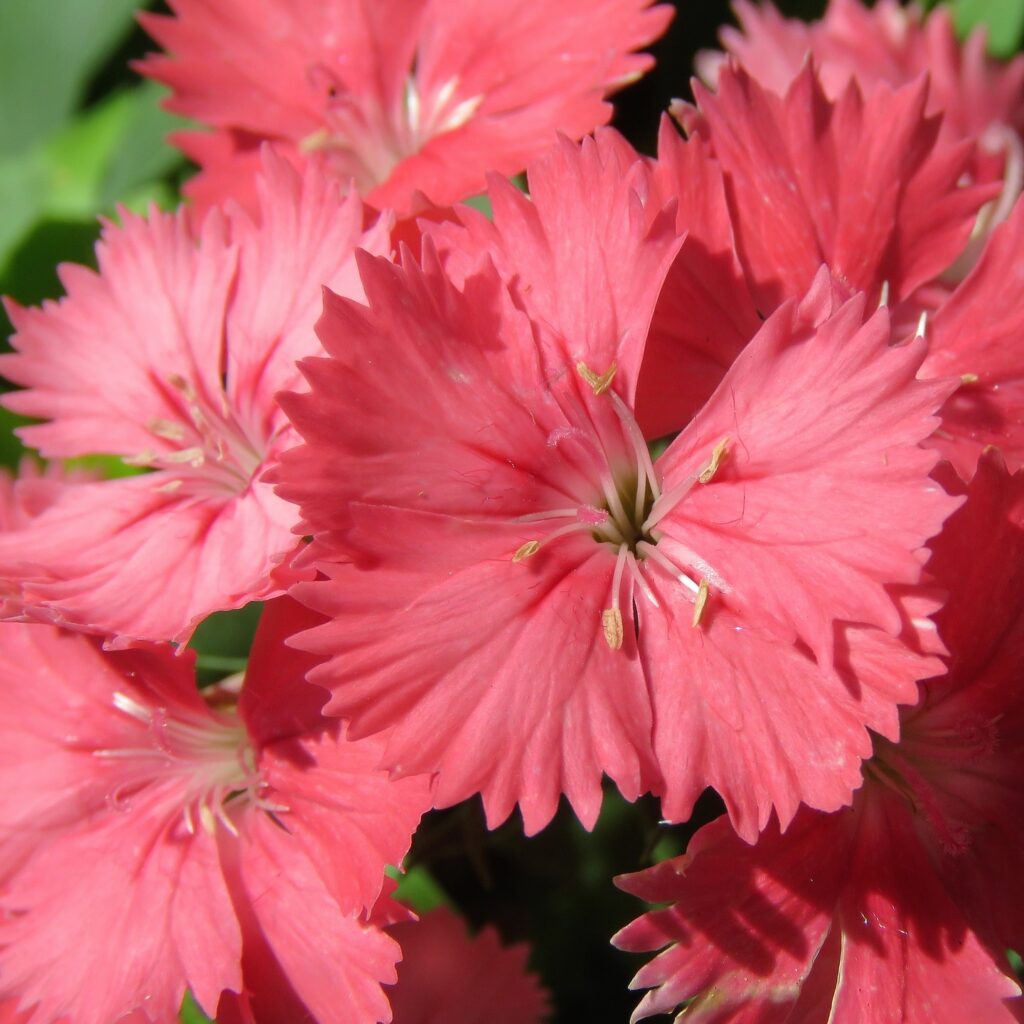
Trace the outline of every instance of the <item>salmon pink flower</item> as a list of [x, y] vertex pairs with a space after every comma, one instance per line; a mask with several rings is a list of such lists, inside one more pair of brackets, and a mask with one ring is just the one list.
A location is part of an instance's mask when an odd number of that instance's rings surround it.
[[919, 704], [904, 711], [899, 744], [879, 737], [852, 807], [829, 816], [803, 809], [783, 836], [774, 824], [752, 848], [741, 842], [722, 819], [698, 831], [685, 855], [618, 881], [622, 887], [647, 901], [671, 903], [626, 926], [612, 941], [633, 952], [670, 947], [639, 971], [633, 985], [650, 989], [633, 1016], [634, 1021], [686, 1005], [686, 1017], [706, 1022], [799, 1020], [808, 1024], [847, 1024], [890, 1019], [956, 1024], [967, 1021], [1006, 1022], [1020, 1020], [1020, 989], [1004, 953], [1024, 943], [1024, 900], [1018, 860], [1024, 839], [1024, 800], [1019, 783], [1024, 766], [1024, 692], [1019, 685], [1024, 623], [1024, 475], [1009, 476], [997, 454], [983, 456], [967, 500], [935, 542], [930, 568], [951, 599], [938, 617], [939, 632], [951, 652], [948, 673], [923, 685]]
[[513, 175], [550, 142], [557, 129], [578, 138], [609, 119], [611, 109], [603, 95], [640, 76], [653, 61], [633, 51], [659, 37], [672, 15], [669, 5], [650, 7], [651, 0], [566, 0], [556, 5], [527, 0], [512, 7], [498, 0], [377, 0], [261, 0], [257, 11], [241, 0], [172, 0], [175, 16], [143, 15], [141, 21], [169, 54], [150, 56], [141, 69], [173, 89], [169, 108], [216, 128], [216, 134], [186, 137], [183, 144], [204, 167], [196, 188], [205, 203], [223, 187], [233, 195], [252, 166], [251, 153], [261, 139], [279, 142], [297, 163], [318, 156], [376, 206], [411, 213], [417, 191], [444, 206], [481, 190], [489, 168]]
[[384, 867], [401, 860], [429, 795], [423, 778], [392, 782], [374, 767], [382, 751], [380, 741], [349, 742], [337, 723], [323, 722], [315, 708], [325, 695], [301, 680], [309, 659], [284, 651], [281, 641], [297, 620], [288, 605], [266, 608], [240, 698], [219, 686], [200, 695], [192, 677], [191, 658], [154, 645], [104, 653], [94, 639], [41, 624], [2, 623], [3, 708], [0, 817], [0, 998], [17, 998], [34, 1023], [67, 1017], [79, 1024], [108, 1024], [137, 1009], [154, 1021], [174, 1020], [187, 987], [210, 1016], [224, 991], [244, 994], [273, 968], [312, 1017], [322, 1022], [381, 1021], [390, 1017], [381, 984], [393, 982], [400, 948], [367, 917], [381, 893]]
[[547, 1019], [548, 995], [527, 968], [528, 947], [524, 944], [504, 947], [494, 927], [486, 927], [472, 937], [466, 935], [466, 927], [458, 916], [444, 908], [438, 908], [417, 921], [401, 922], [389, 928], [389, 932], [402, 946], [402, 959], [398, 971], [398, 984], [389, 992], [394, 1024], [536, 1024]]
[[384, 764], [396, 772], [436, 772], [439, 807], [481, 791], [490, 825], [502, 821], [518, 801], [529, 833], [547, 824], [563, 791], [587, 826], [597, 817], [604, 770], [631, 799], [648, 786], [662, 787], [667, 815], [684, 818], [704, 785], [719, 787], [744, 835], [753, 836], [775, 805], [788, 818], [802, 799], [834, 809], [847, 800], [870, 748], [865, 723], [893, 734], [896, 702], [913, 700], [914, 682], [937, 668], [896, 641], [902, 619], [885, 586], [919, 580], [922, 547], [957, 503], [927, 477], [936, 456], [918, 448], [950, 386], [915, 381], [924, 343], [893, 347], [885, 310], [864, 321], [863, 297], [840, 305], [826, 270], [802, 303], [787, 303], [768, 319], [709, 401], [656, 462], [632, 412], [637, 371], [657, 293], [679, 246], [672, 210], [648, 209], [649, 169], [642, 161], [623, 169], [618, 146], [599, 140], [561, 146], [531, 169], [531, 201], [500, 180], [492, 184], [493, 224], [466, 212], [465, 254], [447, 234], [443, 264], [428, 237], [420, 265], [406, 252], [400, 266], [360, 256], [368, 307], [328, 295], [319, 333], [329, 357], [304, 361], [312, 392], [282, 400], [306, 443], [285, 457], [277, 474], [281, 495], [300, 503], [312, 561], [328, 579], [296, 586], [294, 594], [332, 620], [295, 641], [328, 658], [310, 677], [334, 692], [326, 712], [350, 719], [354, 736], [390, 730]]
[[114, 644], [133, 638], [184, 641], [203, 616], [281, 591], [277, 565], [295, 549], [294, 513], [260, 478], [280, 450], [292, 443], [288, 423], [273, 397], [280, 388], [297, 385], [296, 359], [319, 349], [312, 328], [320, 306], [321, 281], [357, 298], [361, 293], [352, 257], [356, 245], [380, 253], [390, 250], [387, 222], [365, 231], [358, 197], [340, 203], [336, 182], [310, 170], [304, 179], [269, 153], [260, 192], [264, 209], [260, 228], [239, 211], [210, 214], [196, 237], [183, 214], [152, 213], [148, 221], [125, 212], [123, 227], [107, 226], [98, 248], [99, 272], [67, 266], [61, 271], [68, 297], [35, 310], [10, 305], [16, 352], [0, 357], [0, 372], [26, 389], [3, 396], [8, 408], [51, 422], [21, 428], [22, 439], [53, 459], [108, 452], [149, 473], [68, 488], [29, 526], [0, 537], [0, 575], [18, 584], [26, 614], [74, 627], [114, 634]]

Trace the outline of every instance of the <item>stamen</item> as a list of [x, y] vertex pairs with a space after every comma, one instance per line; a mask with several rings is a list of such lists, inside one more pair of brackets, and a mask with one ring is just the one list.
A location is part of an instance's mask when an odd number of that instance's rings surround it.
[[636, 546], [639, 553], [657, 563], [671, 575], [683, 584], [695, 594], [699, 594], [699, 585], [683, 572], [653, 544], [646, 542], [641, 542]]
[[661, 607], [653, 591], [640, 570], [639, 564], [636, 558], [632, 552], [627, 552], [627, 564], [633, 579], [644, 595], [647, 600], [655, 607]]
[[714, 448], [710, 459], [697, 476], [698, 481], [702, 484], [707, 484], [713, 479], [721, 463], [728, 454], [728, 447], [729, 437], [727, 436], [722, 438]]
[[928, 316], [927, 311], [923, 311], [920, 315], [915, 333], [915, 337], [925, 337]]
[[126, 694], [119, 692], [115, 692], [112, 698], [112, 702], [117, 709], [143, 723], [148, 726], [151, 721], [151, 714], [145, 707]]
[[157, 418], [149, 421], [147, 425], [150, 431], [160, 437], [170, 441], [177, 442], [184, 440], [185, 436], [185, 430], [181, 423], [165, 419]]
[[595, 397], [603, 394], [611, 385], [617, 371], [617, 365], [613, 362], [603, 374], [598, 375], [588, 367], [583, 361], [576, 363], [576, 369], [591, 388]]
[[539, 541], [535, 540], [531, 540], [526, 542], [518, 548], [512, 557], [513, 563], [518, 563], [536, 554], [540, 549], [541, 545]]
[[610, 649], [615, 650], [621, 649], [623, 641], [623, 625], [621, 613], [618, 607], [602, 611], [602, 622], [604, 637]]
[[[641, 517], [646, 496], [647, 485], [649, 485], [653, 500], [656, 501], [660, 496], [660, 489], [657, 482], [657, 476], [648, 446], [633, 415], [616, 392], [612, 392], [613, 407], [618, 415], [633, 447], [637, 462], [638, 473], [637, 493], [638, 497], [637, 520]], [[646, 481], [641, 484], [641, 477], [646, 477]]]
[[709, 591], [708, 583], [706, 578], [702, 578], [699, 584], [697, 596], [695, 601], [691, 624], [695, 628], [699, 627], [706, 607]]
[[200, 821], [204, 829], [210, 836], [214, 836], [216, 832], [216, 820], [210, 809], [205, 803], [201, 803], [198, 809]]
[[879, 308], [883, 308], [887, 307], [889, 303], [890, 289], [889, 280], [884, 280], [881, 287], [879, 304]]

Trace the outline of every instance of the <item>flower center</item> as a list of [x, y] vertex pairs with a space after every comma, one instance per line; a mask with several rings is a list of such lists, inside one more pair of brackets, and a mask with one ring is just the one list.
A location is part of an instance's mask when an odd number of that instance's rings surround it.
[[175, 418], [154, 418], [146, 424], [154, 442], [153, 446], [122, 460], [129, 465], [146, 467], [163, 472], [171, 478], [160, 489], [173, 492], [183, 488], [188, 495], [221, 496], [237, 496], [247, 488], [264, 458], [265, 439], [252, 437], [235, 416], [224, 391], [220, 390], [213, 400], [198, 392], [191, 382], [176, 374], [169, 377], [163, 390], [170, 406], [178, 412]]
[[131, 809], [132, 799], [146, 789], [161, 788], [167, 792], [167, 812], [173, 817], [179, 814], [189, 834], [194, 834], [198, 824], [212, 836], [220, 823], [232, 836], [238, 834], [228, 808], [249, 803], [271, 814], [288, 810], [267, 800], [264, 795], [265, 785], [259, 775], [255, 752], [244, 724], [236, 713], [205, 707], [194, 708], [150, 706], [120, 691], [113, 696], [114, 707], [130, 720], [131, 737], [125, 746], [94, 750], [94, 756], [117, 764], [118, 783], [107, 799], [111, 806], [124, 812]]
[[681, 565], [660, 546], [661, 532], [657, 525], [695, 486], [710, 483], [728, 452], [728, 437], [717, 443], [705, 465], [666, 491], [663, 487], [641, 430], [629, 408], [611, 388], [616, 371], [615, 363], [600, 376], [581, 362], [575, 367], [596, 398], [605, 395], [612, 405], [620, 427], [619, 445], [608, 445], [597, 438], [593, 448], [597, 456], [599, 501], [582, 501], [574, 507], [554, 509], [519, 517], [518, 523], [550, 523], [554, 528], [543, 536], [523, 543], [512, 556], [513, 563], [522, 562], [553, 542], [571, 535], [587, 534], [614, 553], [615, 559], [609, 605], [602, 613], [602, 628], [606, 642], [614, 650], [621, 649], [624, 636], [621, 596], [624, 584], [629, 587], [629, 600], [637, 588], [655, 608], [659, 603], [643, 571], [658, 570], [684, 585], [693, 602], [692, 626], [700, 626], [709, 594], [708, 580], [693, 571], [688, 564]]
[[432, 138], [461, 127], [473, 116], [484, 97], [480, 95], [464, 100], [456, 99], [460, 83], [457, 76], [426, 92], [422, 88], [414, 64], [406, 78], [400, 101], [386, 109], [373, 97], [355, 94], [329, 69], [320, 64], [310, 71], [314, 86], [325, 94], [325, 125], [300, 141], [299, 147], [302, 152], [325, 152], [335, 159], [341, 176], [353, 178], [358, 191], [364, 195], [388, 179], [397, 164], [421, 151]]

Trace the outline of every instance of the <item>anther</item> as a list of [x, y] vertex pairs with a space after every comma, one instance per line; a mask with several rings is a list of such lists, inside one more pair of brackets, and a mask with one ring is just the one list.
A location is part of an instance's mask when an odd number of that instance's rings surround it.
[[610, 649], [615, 650], [621, 649], [623, 641], [623, 623], [620, 608], [605, 609], [602, 613], [602, 622], [604, 637]]
[[978, 375], [974, 373], [966, 373], [961, 375], [960, 379], [961, 381], [961, 385], [966, 386], [976, 384], [980, 379]]
[[879, 308], [887, 307], [889, 303], [890, 287], [888, 280], [882, 282], [879, 303]]
[[915, 333], [915, 337], [924, 337], [926, 332], [928, 315], [927, 311], [923, 311], [920, 315]]
[[699, 472], [697, 476], [698, 481], [702, 484], [707, 484], [712, 480], [722, 462], [728, 453], [728, 447], [729, 437], [725, 436], [715, 446], [709, 460]]
[[576, 363], [576, 368], [580, 375], [591, 388], [596, 397], [608, 390], [617, 372], [617, 365], [613, 362], [603, 374], [597, 375], [583, 361]]
[[709, 593], [709, 586], [706, 578], [702, 578], [700, 581], [697, 594], [695, 600], [693, 613], [691, 621], [691, 626], [695, 628], [699, 627], [703, 617]]
[[535, 540], [530, 540], [521, 545], [512, 556], [512, 562], [517, 563], [521, 562], [537, 553], [541, 546], [539, 541]]
[[169, 441], [179, 442], [185, 439], [185, 429], [181, 424], [170, 420], [160, 418], [156, 418], [149, 421], [147, 425], [149, 430], [154, 434]]

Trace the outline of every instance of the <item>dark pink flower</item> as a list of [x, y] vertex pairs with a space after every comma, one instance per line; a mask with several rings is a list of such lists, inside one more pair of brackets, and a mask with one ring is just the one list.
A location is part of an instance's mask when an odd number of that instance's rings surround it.
[[[980, 26], [961, 44], [948, 8], [940, 4], [924, 15], [917, 4], [905, 8], [894, 0], [882, 0], [869, 8], [858, 0], [831, 0], [821, 20], [810, 24], [782, 17], [770, 3], [756, 5], [745, 0], [736, 0], [735, 7], [742, 30], [726, 27], [721, 34], [723, 45], [755, 78], [778, 93], [784, 93], [804, 65], [808, 52], [813, 57], [829, 95], [838, 98], [854, 77], [869, 94], [881, 86], [899, 87], [927, 75], [930, 81], [928, 112], [942, 114], [942, 130], [949, 139], [969, 138], [981, 142], [978, 164], [972, 169], [979, 180], [1006, 178], [1003, 217], [1021, 189], [1024, 167], [1024, 147], [1020, 136], [1024, 126], [1024, 59], [1018, 57], [1006, 64], [987, 57], [985, 30]], [[697, 63], [708, 82], [716, 81], [723, 55], [707, 53]]]
[[185, 641], [198, 621], [210, 613], [274, 594], [290, 581], [274, 574], [296, 546], [294, 512], [260, 477], [292, 439], [289, 426], [274, 397], [279, 388], [297, 386], [296, 359], [319, 350], [312, 326], [319, 311], [321, 282], [356, 298], [362, 295], [352, 256], [357, 245], [382, 254], [390, 249], [386, 221], [364, 232], [362, 206], [355, 195], [341, 204], [337, 184], [311, 169], [303, 179], [269, 152], [261, 185], [262, 226], [237, 210], [209, 216], [196, 236], [183, 215], [153, 212], [147, 220], [125, 212], [123, 227], [107, 226], [98, 248], [99, 273], [75, 265], [61, 268], [67, 297], [34, 310], [10, 305], [15, 353], [0, 357], [0, 372], [25, 389], [3, 396], [8, 408], [48, 421], [21, 429], [21, 437], [51, 459], [109, 452], [150, 471], [142, 475], [66, 488], [30, 526], [0, 537], [0, 575], [19, 585], [26, 613], [72, 627], [114, 634], [114, 644], [134, 638]]
[[949, 673], [924, 684], [919, 704], [903, 712], [900, 743], [878, 738], [853, 806], [830, 816], [803, 809], [782, 836], [774, 824], [750, 848], [721, 819], [697, 833], [685, 855], [618, 882], [643, 900], [672, 904], [641, 916], [613, 940], [620, 948], [640, 951], [669, 947], [636, 975], [635, 987], [650, 988], [633, 1020], [687, 1005], [686, 1016], [702, 1021], [858, 1024], [867, 1020], [927, 1021], [942, 1024], [1020, 1020], [1019, 991], [1004, 952], [1024, 942], [1024, 892], [1020, 881], [1019, 852], [1024, 842], [1024, 803], [1019, 782], [1024, 766], [1024, 698], [1019, 681], [1024, 614], [1024, 474], [1010, 477], [996, 453], [983, 457], [966, 503], [935, 542], [930, 567], [938, 584], [949, 588], [950, 600], [938, 617], [939, 632], [950, 650]]
[[337, 724], [324, 722], [315, 709], [326, 695], [301, 680], [310, 659], [281, 652], [281, 638], [310, 616], [268, 604], [240, 698], [224, 687], [197, 692], [189, 658], [157, 645], [105, 653], [93, 639], [40, 624], [3, 624], [0, 666], [3, 671], [0, 824], [0, 996], [18, 999], [34, 1024], [67, 1016], [77, 1024], [108, 1024], [140, 1008], [156, 1023], [174, 1019], [187, 987], [211, 1016], [224, 990], [244, 994], [271, 968], [286, 978], [289, 990], [320, 1022], [383, 1021], [390, 1018], [381, 984], [393, 982], [399, 948], [367, 917], [381, 893], [384, 866], [400, 862], [429, 794], [425, 779], [391, 782], [376, 766], [383, 750], [380, 741], [349, 742]]
[[440, 907], [417, 921], [401, 922], [387, 930], [402, 946], [402, 959], [398, 971], [398, 984], [389, 992], [394, 1024], [539, 1024], [548, 1017], [548, 996], [534, 975], [527, 971], [528, 946], [521, 944], [505, 947], [494, 927], [486, 927], [470, 938], [465, 924], [455, 913]]
[[[923, 333], [930, 349], [923, 374], [962, 377], [962, 390], [945, 408], [938, 443], [969, 474], [982, 445], [1016, 430], [1021, 417], [1015, 347], [1004, 342], [1018, 329], [1019, 289], [1016, 285], [1021, 213], [987, 235], [987, 247], [970, 256], [959, 287], [945, 279], [951, 265], [962, 262], [981, 204], [992, 195], [992, 187], [962, 184], [971, 145], [940, 140], [938, 119], [924, 115], [928, 84], [923, 81], [894, 90], [881, 83], [863, 97], [855, 81], [830, 100], [814, 67], [807, 64], [780, 96], [739, 68], [721, 68], [718, 94], [697, 87], [699, 113], [691, 111], [698, 135], [684, 142], [665, 124], [654, 179], [661, 200], [679, 196], [679, 226], [690, 232], [658, 304], [638, 392], [641, 421], [667, 431], [683, 425], [678, 415], [704, 400], [750, 335], [753, 324], [787, 298], [800, 298], [824, 261], [846, 292], [858, 291], [892, 307], [897, 337]], [[677, 393], [684, 399], [674, 419], [671, 400], [656, 397]], [[698, 203], [693, 182], [700, 182], [707, 199]], [[1005, 435], [1010, 456], [1022, 442]]]
[[297, 640], [328, 659], [311, 677], [334, 692], [326, 711], [350, 719], [354, 736], [390, 729], [384, 764], [397, 772], [438, 772], [435, 800], [443, 807], [480, 791], [492, 826], [520, 805], [528, 833], [547, 824], [563, 792], [588, 826], [597, 817], [602, 770], [631, 798], [651, 786], [663, 790], [667, 815], [683, 818], [705, 784], [720, 789], [741, 831], [752, 838], [775, 805], [787, 821], [801, 800], [832, 809], [847, 801], [870, 745], [864, 724], [894, 735], [896, 702], [913, 700], [916, 681], [937, 668], [896, 641], [902, 618], [886, 586], [919, 580], [923, 546], [956, 503], [927, 477], [936, 457], [918, 448], [950, 386], [915, 381], [924, 343], [893, 347], [885, 310], [865, 321], [862, 297], [840, 305], [826, 271], [803, 302], [782, 305], [738, 358], [711, 399], [655, 463], [632, 413], [637, 371], [658, 289], [679, 246], [671, 211], [646, 208], [650, 171], [642, 161], [623, 168], [616, 143], [600, 139], [577, 148], [566, 142], [531, 170], [532, 202], [500, 181], [492, 186], [494, 225], [466, 212], [465, 253], [457, 252], [457, 233], [444, 236], [443, 264], [428, 238], [420, 265], [406, 252], [401, 265], [360, 257], [368, 307], [328, 295], [319, 334], [329, 356], [303, 364], [313, 390], [283, 401], [306, 443], [286, 456], [277, 475], [282, 495], [300, 503], [312, 561], [328, 579], [299, 586], [294, 594], [332, 620]]
[[498, 0], [384, 0], [369, 4], [350, 0], [261, 0], [257, 8], [240, 0], [172, 0], [175, 16], [143, 15], [144, 25], [169, 54], [148, 57], [141, 69], [173, 88], [170, 108], [216, 128], [216, 142], [194, 136], [184, 144], [204, 164], [198, 187], [207, 201], [221, 189], [243, 187], [252, 149], [263, 139], [282, 143], [297, 160], [319, 156], [347, 183], [350, 179], [371, 204], [410, 214], [418, 191], [444, 206], [481, 190], [488, 169], [513, 175], [550, 142], [556, 129], [578, 138], [609, 119], [611, 109], [603, 96], [642, 74], [653, 61], [633, 51], [659, 37], [672, 15], [670, 6], [650, 7], [651, 0], [564, 0], [556, 5], [527, 0], [512, 7]]

